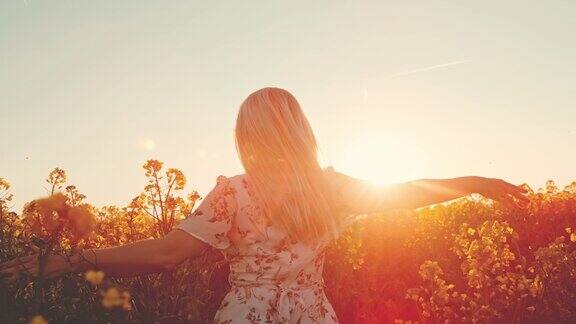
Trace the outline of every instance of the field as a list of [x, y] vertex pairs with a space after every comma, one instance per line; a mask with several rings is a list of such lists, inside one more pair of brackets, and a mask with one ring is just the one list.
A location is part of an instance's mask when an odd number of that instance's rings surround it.
[[[327, 293], [342, 323], [575, 323], [576, 317], [576, 183], [561, 189], [550, 181], [541, 189], [529, 191], [530, 205], [524, 210], [507, 210], [498, 204], [475, 196], [415, 211], [400, 211], [388, 214], [370, 215], [354, 224], [327, 252], [325, 271]], [[24, 278], [16, 284], [0, 286], [0, 323], [209, 323], [227, 289], [227, 265], [218, 251], [209, 251], [199, 258], [189, 261], [170, 272], [132, 278], [109, 278], [103, 273], [70, 274], [58, 279]], [[77, 248], [106, 247], [164, 235], [196, 205], [201, 197], [195, 192], [185, 192], [186, 178], [178, 169], [165, 168], [160, 161], [150, 160], [145, 163], [143, 172], [149, 184], [126, 206], [95, 207], [67, 178], [64, 170], [56, 168], [46, 178], [52, 198], [30, 202], [20, 211], [12, 211], [9, 179], [0, 178], [0, 262], [31, 253], [31, 244], [38, 246], [42, 255], [52, 252], [65, 252]], [[66, 216], [44, 212], [52, 204], [57, 203], [64, 198], [71, 207]]]

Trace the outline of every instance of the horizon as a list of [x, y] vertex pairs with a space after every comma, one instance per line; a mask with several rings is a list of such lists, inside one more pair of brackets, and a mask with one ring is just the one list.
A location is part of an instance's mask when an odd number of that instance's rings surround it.
[[339, 3], [321, 2], [202, 4], [176, 0], [169, 6], [150, 1], [114, 3], [81, 1], [49, 3], [30, 1], [0, 2], [0, 148], [0, 176], [11, 183], [18, 213], [23, 203], [45, 195], [42, 184], [53, 167], [65, 169], [69, 179], [95, 206], [128, 204], [146, 183], [141, 165], [151, 158], [183, 171], [188, 181], [185, 191], [197, 190], [202, 197], [215, 185], [217, 176], [244, 173], [234, 148], [233, 131], [238, 106], [249, 93], [264, 86], [278, 86], [293, 92], [308, 117], [320, 145], [320, 164], [381, 185], [423, 178], [447, 178], [470, 175], [502, 178], [515, 184], [526, 183], [537, 189], [551, 179], [561, 188], [575, 180], [576, 152], [570, 148], [576, 141], [576, 92], [572, 91], [576, 80], [576, 46], [568, 41], [576, 31], [573, 20], [576, 3], [521, 1], [464, 4], [430, 1], [415, 5], [372, 1]]

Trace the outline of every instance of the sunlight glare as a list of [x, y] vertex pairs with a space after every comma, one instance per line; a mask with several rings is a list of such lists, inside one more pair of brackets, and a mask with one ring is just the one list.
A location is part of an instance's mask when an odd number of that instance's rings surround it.
[[374, 133], [367, 133], [350, 139], [350, 141], [341, 146], [343, 149], [337, 157], [334, 164], [335, 169], [361, 179], [366, 180], [378, 186], [383, 186], [389, 184], [412, 180], [422, 177], [425, 173], [425, 167], [426, 165], [425, 156], [418, 147], [407, 142], [392, 136]]

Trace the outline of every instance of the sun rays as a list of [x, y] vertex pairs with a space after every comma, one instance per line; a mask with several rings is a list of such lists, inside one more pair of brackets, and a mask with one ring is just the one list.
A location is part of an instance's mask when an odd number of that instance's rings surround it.
[[374, 132], [374, 133], [367, 132], [351, 139], [342, 145], [342, 149], [334, 160], [335, 168], [355, 176], [369, 181], [376, 185], [381, 186], [397, 182], [409, 180], [420, 176], [426, 172], [426, 161], [425, 154], [416, 146], [403, 139]]

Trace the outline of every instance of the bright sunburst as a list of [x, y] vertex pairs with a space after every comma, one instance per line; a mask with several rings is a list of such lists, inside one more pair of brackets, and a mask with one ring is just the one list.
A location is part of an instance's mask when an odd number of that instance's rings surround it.
[[397, 138], [389, 135], [367, 133], [353, 138], [342, 145], [342, 151], [338, 153], [334, 162], [334, 167], [340, 171], [361, 179], [367, 180], [376, 185], [383, 185], [421, 178], [425, 172], [426, 163], [425, 159], [425, 155], [418, 147], [405, 141], [401, 138]]

